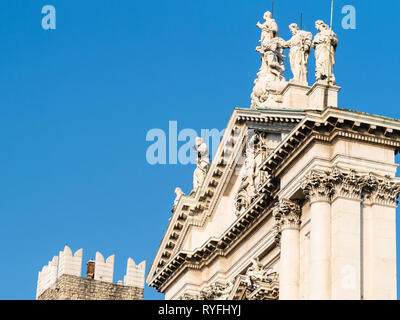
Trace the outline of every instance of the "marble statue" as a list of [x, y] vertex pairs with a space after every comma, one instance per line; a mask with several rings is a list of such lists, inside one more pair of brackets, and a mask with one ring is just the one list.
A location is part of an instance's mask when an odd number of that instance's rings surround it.
[[[316, 29], [320, 32], [314, 37], [312, 45], [315, 49], [316, 67], [316, 78], [317, 82], [328, 84], [329, 83], [335, 85], [336, 83], [335, 77], [333, 73], [333, 69], [335, 62], [335, 57], [336, 49], [338, 45], [338, 41], [337, 36], [322, 20], [318, 20], [315, 24]], [[330, 78], [328, 82], [328, 77]]]
[[242, 176], [242, 180], [237, 194], [235, 199], [236, 215], [238, 216], [242, 214], [245, 209], [247, 209], [255, 195], [256, 195], [256, 190], [254, 186], [254, 179], [253, 175], [245, 174]]
[[290, 62], [291, 69], [293, 74], [293, 78], [290, 82], [308, 86], [307, 75], [308, 75], [307, 66], [311, 49], [312, 43], [312, 33], [302, 30], [300, 30], [296, 23], [292, 23], [289, 27], [293, 37], [284, 44], [284, 48], [290, 48], [289, 58]]
[[272, 268], [267, 269], [262, 265], [258, 259], [252, 259], [252, 264], [247, 271], [244, 278], [244, 282], [248, 290], [253, 291], [257, 289], [261, 285], [266, 284], [270, 284], [277, 280], [277, 272], [271, 272]]
[[262, 282], [264, 278], [265, 274], [265, 272], [263, 268], [258, 259], [252, 259], [252, 264], [247, 271], [245, 277], [246, 287], [255, 289], [254, 288], [256, 284], [256, 282]]
[[258, 77], [254, 83], [254, 88], [251, 96], [253, 108], [267, 106], [271, 106], [279, 102], [279, 98], [277, 94], [284, 86], [285, 82], [283, 74], [284, 70], [285, 70], [283, 57], [283, 46], [285, 42], [283, 39], [278, 37], [278, 27], [270, 12], [266, 12], [264, 16], [265, 21], [262, 25], [259, 21], [257, 25], [262, 31], [260, 43], [261, 45], [256, 48], [256, 51], [262, 55], [262, 65], [257, 75]]
[[195, 147], [197, 154], [196, 164], [197, 166], [194, 172], [193, 179], [193, 187], [195, 191], [202, 185], [206, 176], [210, 163], [208, 147], [207, 146], [201, 138], [197, 137], [196, 140], [196, 144], [197, 148]]
[[259, 21], [257, 24], [257, 28], [258, 26], [262, 31], [261, 39], [260, 41], [261, 43], [265, 41], [265, 40], [269, 41], [273, 38], [277, 37], [278, 35], [278, 26], [276, 22], [272, 17], [272, 13], [268, 11], [264, 14], [264, 19], [265, 21], [262, 25]]
[[178, 203], [180, 199], [183, 195], [185, 195], [183, 191], [182, 192], [181, 188], [177, 187], [175, 190], [176, 197], [174, 202], [174, 206], [176, 206]]
[[241, 177], [241, 182], [237, 193], [234, 200], [235, 201], [236, 215], [238, 216], [242, 214], [244, 210], [248, 208], [257, 193], [256, 187], [257, 169], [255, 158], [255, 153], [258, 146], [258, 142], [259, 135], [253, 132], [247, 136], [248, 142], [246, 146], [245, 159], [244, 167], [242, 168]]

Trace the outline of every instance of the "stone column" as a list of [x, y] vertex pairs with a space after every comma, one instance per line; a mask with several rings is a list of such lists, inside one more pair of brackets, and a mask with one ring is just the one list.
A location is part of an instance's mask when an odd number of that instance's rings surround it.
[[367, 191], [364, 198], [364, 250], [363, 273], [364, 277], [363, 288], [363, 298], [366, 300], [397, 300], [396, 252], [396, 200], [400, 192], [400, 184], [391, 180], [390, 178], [378, 178], [371, 175], [366, 179]]
[[280, 283], [279, 296], [280, 300], [299, 300], [300, 264], [300, 252], [299, 233], [301, 222], [301, 211], [299, 205], [289, 200], [281, 200], [274, 209], [273, 214], [277, 222], [277, 226], [281, 231], [281, 236], [280, 240], [281, 244], [280, 267]]
[[332, 198], [332, 299], [351, 300], [359, 300], [362, 295], [362, 255], [361, 228], [363, 215], [362, 211], [361, 198], [363, 193], [364, 181], [363, 177], [354, 171], [343, 172], [335, 168], [331, 174], [333, 184], [334, 194]]
[[332, 190], [330, 182], [326, 174], [312, 171], [305, 179], [302, 186], [306, 199], [310, 201], [310, 215], [311, 221], [310, 230], [310, 272], [309, 299], [314, 300], [326, 300], [331, 299], [331, 203], [330, 201]]

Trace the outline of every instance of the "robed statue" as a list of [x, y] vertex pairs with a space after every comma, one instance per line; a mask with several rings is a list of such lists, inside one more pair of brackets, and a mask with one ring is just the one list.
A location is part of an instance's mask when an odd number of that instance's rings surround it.
[[316, 68], [315, 74], [317, 82], [336, 85], [336, 80], [333, 72], [333, 68], [335, 64], [335, 55], [338, 44], [338, 40], [337, 36], [330, 28], [330, 27], [321, 20], [317, 20], [315, 24], [316, 29], [320, 32], [314, 37], [312, 46], [315, 50]]
[[284, 48], [290, 48], [289, 57], [291, 69], [293, 74], [293, 78], [290, 82], [299, 84], [307, 86], [308, 84], [307, 78], [308, 72], [307, 66], [311, 49], [312, 43], [312, 33], [302, 30], [300, 30], [296, 23], [292, 23], [289, 27], [293, 37], [284, 44]]

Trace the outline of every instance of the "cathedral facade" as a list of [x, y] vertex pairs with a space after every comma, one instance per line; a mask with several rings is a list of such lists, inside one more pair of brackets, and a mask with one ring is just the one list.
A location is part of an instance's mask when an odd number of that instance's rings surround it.
[[[279, 37], [278, 25], [268, 11], [264, 16], [265, 22], [256, 24], [261, 30], [260, 46], [256, 49], [261, 55], [261, 67], [254, 84], [250, 108], [234, 109], [214, 159], [210, 162], [207, 147], [201, 139], [196, 142], [198, 152], [197, 167], [194, 173], [193, 190], [188, 196], [179, 190], [172, 210], [173, 214], [147, 277], [147, 283], [164, 294], [167, 300], [210, 300], [391, 299], [397, 299], [396, 240], [396, 216], [397, 198], [400, 192], [400, 180], [395, 177], [398, 166], [394, 157], [400, 150], [400, 120], [343, 109], [338, 106], [339, 87], [334, 76], [335, 54], [339, 41], [332, 29], [321, 20], [316, 21], [316, 34], [301, 30], [294, 23], [290, 27], [293, 37], [286, 41]], [[315, 54], [315, 83], [311, 86], [307, 83], [309, 54]], [[289, 59], [294, 79], [287, 81], [283, 75], [285, 68], [283, 51], [289, 49]]]

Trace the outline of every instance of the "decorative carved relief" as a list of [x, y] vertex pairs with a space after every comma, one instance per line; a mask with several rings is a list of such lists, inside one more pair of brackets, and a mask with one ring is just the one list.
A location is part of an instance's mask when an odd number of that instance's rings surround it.
[[268, 179], [269, 177], [264, 171], [260, 170], [260, 165], [267, 157], [271, 151], [268, 147], [267, 133], [261, 131], [249, 130], [246, 141], [246, 146], [244, 154], [244, 166], [241, 173], [241, 183], [235, 199], [236, 216], [238, 216], [244, 212], [250, 205], [257, 194], [257, 187]]
[[229, 296], [235, 284], [231, 281], [227, 281], [226, 283], [222, 284], [217, 282], [203, 289], [200, 293], [200, 300], [226, 300]]
[[279, 226], [280, 230], [291, 229], [299, 229], [301, 224], [301, 210], [299, 205], [291, 201], [287, 200], [280, 200], [273, 210], [273, 216], [274, 216], [278, 226]]
[[265, 267], [256, 259], [252, 259], [252, 266], [247, 270], [246, 274], [243, 278], [243, 282], [245, 286], [246, 290], [246, 299], [251, 300], [272, 300], [277, 298], [279, 293], [279, 285], [278, 276], [276, 272], [271, 272], [271, 269]]
[[369, 191], [366, 195], [366, 198], [372, 203], [384, 205], [397, 206], [397, 199], [400, 193], [400, 182], [394, 181], [389, 177], [385, 177], [381, 179], [377, 179], [376, 177], [370, 177]]
[[276, 224], [273, 228], [274, 240], [277, 246], [280, 246], [281, 236], [281, 228], [279, 224]]
[[315, 201], [320, 200], [330, 201], [333, 191], [332, 182], [327, 174], [314, 171], [312, 171], [305, 177], [304, 181], [301, 186], [305, 195], [306, 199], [311, 201], [311, 202]]
[[186, 301], [195, 300], [199, 300], [199, 296], [198, 295], [185, 293], [185, 294], [180, 297], [179, 300], [188, 300]]
[[255, 148], [253, 130], [249, 130], [246, 141], [246, 145], [244, 155], [244, 165], [241, 172], [241, 183], [235, 199], [236, 215], [238, 216], [244, 212], [249, 206], [256, 195], [256, 187], [255, 183], [256, 171], [255, 152]]
[[328, 179], [330, 179], [333, 183], [333, 188], [332, 197], [343, 197], [353, 199], [360, 199], [363, 188], [365, 181], [364, 177], [360, 175], [354, 171], [347, 173], [342, 172], [336, 168], [332, 172], [332, 173], [327, 175]]

